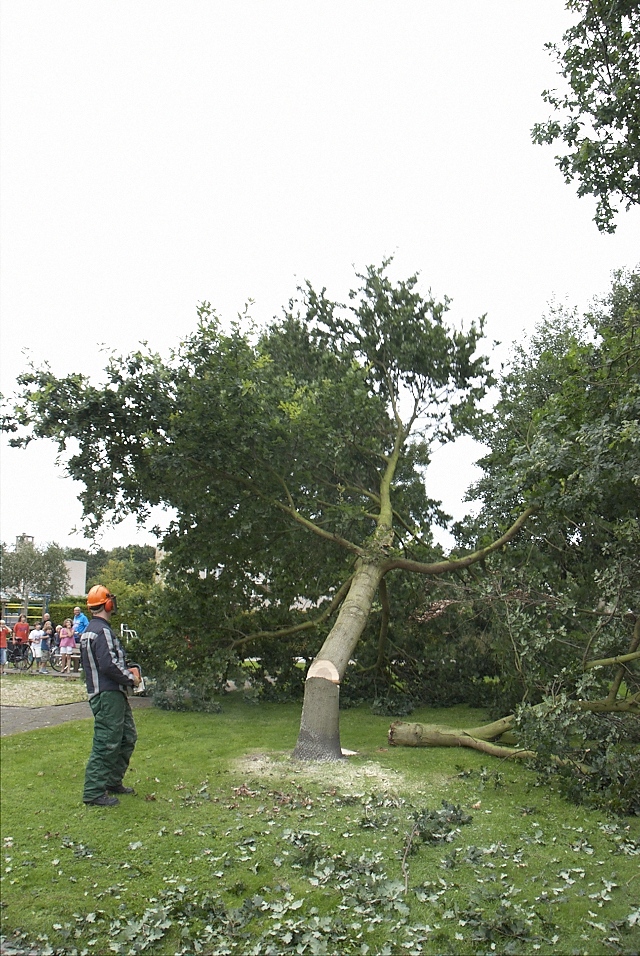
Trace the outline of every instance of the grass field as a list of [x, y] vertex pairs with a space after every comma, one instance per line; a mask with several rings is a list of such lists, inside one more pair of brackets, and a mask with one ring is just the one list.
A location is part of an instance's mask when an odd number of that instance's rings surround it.
[[[640, 946], [640, 819], [616, 820], [570, 805], [536, 783], [532, 772], [467, 750], [387, 748], [388, 719], [358, 708], [342, 714], [342, 744], [358, 754], [338, 764], [306, 766], [288, 759], [298, 731], [299, 706], [249, 703], [238, 694], [226, 699], [221, 715], [137, 711], [139, 741], [126, 782], [138, 791], [114, 809], [85, 808], [80, 801], [84, 767], [91, 746], [92, 721], [75, 722], [2, 739], [2, 907], [4, 948], [45, 953], [196, 953], [211, 954], [328, 953], [332, 954], [637, 953]], [[462, 726], [480, 723], [486, 715], [465, 708], [416, 712], [412, 719]]]

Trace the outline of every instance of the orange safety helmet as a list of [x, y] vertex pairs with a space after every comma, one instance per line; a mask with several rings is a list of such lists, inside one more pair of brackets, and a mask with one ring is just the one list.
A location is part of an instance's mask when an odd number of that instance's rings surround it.
[[90, 610], [97, 610], [103, 607], [108, 612], [117, 612], [117, 601], [116, 596], [112, 594], [102, 585], [96, 585], [90, 589], [87, 598], [87, 605]]

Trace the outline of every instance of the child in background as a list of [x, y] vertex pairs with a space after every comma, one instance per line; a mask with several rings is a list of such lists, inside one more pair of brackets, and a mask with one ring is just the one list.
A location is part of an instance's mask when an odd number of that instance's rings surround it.
[[70, 674], [71, 666], [71, 655], [75, 649], [76, 644], [73, 632], [71, 619], [66, 619], [59, 633], [60, 637], [60, 643], [61, 665], [62, 663], [61, 673]]
[[14, 643], [19, 644], [26, 644], [28, 641], [30, 630], [26, 615], [24, 614], [20, 614], [18, 622], [14, 626], [13, 630], [14, 638]]
[[41, 668], [39, 673], [44, 674], [48, 674], [49, 672], [47, 666], [49, 662], [52, 647], [53, 635], [53, 627], [49, 619], [41, 628], [42, 632], [41, 645]]
[[41, 645], [44, 632], [40, 629], [39, 625], [35, 625], [29, 635], [29, 642], [35, 663], [36, 673], [40, 673], [42, 657]]

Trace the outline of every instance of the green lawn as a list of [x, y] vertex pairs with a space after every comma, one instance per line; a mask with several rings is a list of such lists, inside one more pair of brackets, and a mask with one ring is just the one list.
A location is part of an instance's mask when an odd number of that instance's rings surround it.
[[[138, 710], [139, 743], [126, 781], [138, 790], [114, 809], [85, 808], [81, 802], [82, 779], [93, 732], [90, 719], [2, 739], [3, 935], [7, 946], [34, 946], [42, 953], [360, 953], [636, 953], [640, 945], [640, 819], [615, 820], [570, 805], [538, 785], [532, 772], [467, 750], [386, 748], [388, 718], [372, 716], [367, 709], [348, 710], [342, 714], [342, 744], [358, 753], [342, 763], [307, 767], [288, 760], [298, 730], [299, 706], [249, 703], [236, 694], [218, 716]], [[447, 711], [419, 711], [410, 719], [470, 726], [486, 716], [463, 707]], [[438, 811], [444, 800], [459, 806], [471, 823], [452, 810], [449, 821], [422, 811]]]

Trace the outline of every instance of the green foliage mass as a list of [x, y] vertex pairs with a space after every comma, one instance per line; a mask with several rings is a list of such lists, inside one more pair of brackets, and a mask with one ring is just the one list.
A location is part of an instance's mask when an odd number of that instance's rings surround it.
[[55, 625], [63, 624], [65, 620], [70, 619], [72, 620], [74, 616], [74, 609], [78, 604], [78, 600], [70, 600], [50, 602], [48, 610], [52, 621]]
[[[393, 475], [393, 508], [398, 518], [388, 554], [425, 560], [440, 556], [431, 539], [431, 525], [447, 519], [428, 495], [422, 476], [433, 443], [473, 430], [483, 416], [477, 406], [491, 380], [484, 357], [477, 355], [483, 321], [460, 332], [444, 322], [449, 303], [418, 292], [417, 276], [393, 283], [386, 264], [366, 270], [345, 306], [306, 285], [280, 318], [259, 330], [245, 319], [226, 331], [208, 303], [200, 305], [198, 328], [166, 359], [145, 350], [109, 361], [104, 386], [95, 386], [78, 373], [62, 377], [40, 367], [23, 375], [13, 426], [27, 428], [18, 444], [47, 435], [65, 452], [72, 443], [67, 471], [85, 486], [81, 496], [86, 518], [96, 526], [108, 516], [145, 515], [151, 505], [165, 505], [177, 515], [163, 535], [162, 592], [152, 595], [166, 639], [149, 641], [148, 650], [158, 665], [168, 656], [179, 666], [201, 667], [209, 661], [268, 655], [271, 673], [296, 683], [291, 658], [312, 658], [329, 626], [324, 619], [312, 635], [311, 625], [353, 573], [356, 558], [372, 554], [384, 557], [373, 537], [382, 511], [387, 525], [393, 521], [385, 475]], [[106, 569], [124, 595], [122, 573], [115, 565]], [[305, 625], [299, 635], [286, 628]]]
[[640, 9], [636, 0], [568, 0], [565, 7], [579, 17], [564, 34], [562, 46], [550, 42], [547, 47], [558, 61], [561, 75], [568, 85], [565, 91], [545, 90], [542, 97], [555, 110], [552, 118], [533, 127], [532, 136], [534, 142], [552, 144], [558, 141], [566, 151], [555, 158], [567, 183], [578, 180], [578, 196], [593, 195], [597, 200], [595, 222], [602, 232], [615, 232], [615, 200], [622, 200], [627, 208], [640, 202]]
[[638, 724], [640, 717], [640, 561], [640, 486], [640, 274], [617, 274], [610, 295], [582, 319], [558, 310], [541, 326], [528, 347], [519, 347], [503, 383], [493, 425], [486, 429], [484, 439], [491, 449], [481, 462], [484, 474], [473, 491], [484, 502], [476, 524], [458, 527], [461, 543], [488, 533], [523, 495], [537, 511], [508, 553], [493, 556], [481, 573], [470, 572], [461, 580], [439, 585], [439, 599], [451, 601], [447, 612], [458, 620], [467, 639], [488, 643], [497, 681], [490, 686], [499, 716], [519, 708], [519, 725], [527, 746], [538, 750], [548, 770], [565, 778], [566, 792], [575, 799], [593, 800], [595, 791], [609, 807], [637, 813], [640, 771]]
[[[605, 659], [628, 650], [640, 603], [640, 578], [638, 517], [640, 500], [640, 274], [617, 275], [611, 294], [580, 323], [572, 316], [554, 315], [533, 340], [530, 351], [518, 350], [511, 372], [505, 377], [493, 429], [484, 436], [492, 451], [480, 462], [486, 472], [474, 491], [485, 503], [478, 522], [485, 527], [511, 507], [514, 496], [524, 495], [538, 507], [537, 514], [506, 559], [493, 561], [490, 572], [480, 583], [503, 622], [501, 629], [511, 649], [528, 635], [528, 645], [519, 652], [524, 690], [542, 689], [566, 666], [575, 682], [588, 659]], [[610, 673], [599, 667], [590, 677], [594, 689], [607, 690]], [[625, 674], [628, 692], [639, 689], [633, 663]]]
[[109, 561], [117, 561], [123, 564], [121, 575], [129, 585], [141, 583], [150, 584], [154, 583], [156, 570], [155, 555], [155, 547], [139, 545], [129, 545], [124, 547], [117, 547], [107, 551], [101, 548], [88, 549], [75, 547], [65, 549], [65, 559], [70, 560], [86, 561], [87, 567], [87, 588], [101, 582], [102, 573]]
[[[103, 584], [118, 596], [119, 616], [116, 624], [123, 622], [129, 627], [145, 633], [150, 643], [155, 636], [159, 625], [156, 603], [159, 589], [154, 588], [156, 573], [155, 549], [150, 546], [130, 545], [126, 547], [118, 547], [108, 551], [97, 549], [90, 550], [77, 547], [64, 549], [64, 559], [85, 561], [87, 565], [87, 590], [96, 584]], [[67, 618], [73, 618], [74, 607], [78, 605], [87, 613], [83, 595], [68, 600], [50, 602], [49, 610], [55, 623], [61, 623]]]

